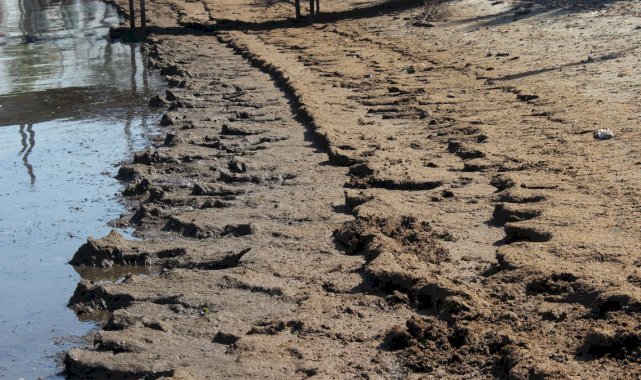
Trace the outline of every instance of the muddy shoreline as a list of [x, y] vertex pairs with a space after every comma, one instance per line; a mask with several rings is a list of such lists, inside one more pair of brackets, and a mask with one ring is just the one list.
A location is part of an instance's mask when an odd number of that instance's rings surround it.
[[[450, 6], [451, 21], [426, 28], [418, 2], [380, 3], [367, 6], [328, 2], [325, 15], [313, 22], [289, 22], [290, 4], [274, 4], [257, 13], [252, 2], [151, 1], [148, 56], [170, 85], [166, 93], [150, 101], [167, 109], [160, 123], [167, 137], [120, 168], [119, 178], [128, 183], [123, 195], [139, 205], [118, 224], [135, 227], [142, 240], [129, 242], [116, 234], [86, 242], [72, 261], [83, 266], [156, 265], [163, 268], [156, 277], [129, 276], [120, 284], [81, 282], [69, 304], [79, 314], [109, 311], [109, 319], [95, 336], [93, 349], [72, 349], [64, 360], [68, 377], [281, 378], [422, 378], [569, 378], [601, 373], [606, 377], [631, 378], [640, 371], [637, 352], [640, 294], [637, 283], [636, 193], [635, 109], [625, 101], [637, 91], [634, 86], [610, 88], [635, 55], [602, 52], [623, 40], [630, 31], [622, 28], [610, 41], [595, 41], [587, 61], [581, 48], [531, 58], [529, 50], [546, 51], [546, 43], [561, 42], [570, 18], [585, 35], [626, 20], [626, 5], [604, 3], [574, 9], [573, 4], [465, 1]], [[624, 137], [599, 143], [590, 136], [596, 127], [607, 127], [615, 120]], [[541, 43], [530, 47], [516, 42], [540, 32]], [[605, 102], [592, 98], [599, 90]], [[613, 198], [617, 210], [606, 207]], [[564, 59], [577, 64], [552, 63]], [[573, 83], [585, 85], [583, 93]]]

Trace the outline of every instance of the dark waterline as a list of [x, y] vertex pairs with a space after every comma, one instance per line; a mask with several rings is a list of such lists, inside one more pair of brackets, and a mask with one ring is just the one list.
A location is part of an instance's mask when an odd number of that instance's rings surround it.
[[[119, 216], [125, 210], [116, 197], [121, 185], [114, 179], [118, 163], [149, 144], [147, 137], [160, 117], [145, 105], [151, 95], [162, 91], [160, 79], [148, 72], [139, 46], [111, 43], [105, 37], [110, 27], [120, 22], [115, 9], [96, 0], [1, 0], [0, 5], [0, 378], [13, 379], [57, 378], [56, 356], [70, 346], [86, 344], [79, 338], [95, 326], [92, 322], [80, 322], [66, 305], [80, 277], [67, 262], [88, 236], [102, 236], [108, 232], [107, 222]], [[87, 271], [81, 275], [99, 278], [101, 274]], [[104, 280], [115, 280], [113, 273], [105, 273]]]

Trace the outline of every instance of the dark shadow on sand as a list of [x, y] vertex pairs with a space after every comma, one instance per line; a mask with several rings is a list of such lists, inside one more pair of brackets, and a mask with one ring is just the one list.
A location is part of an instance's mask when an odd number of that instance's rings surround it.
[[514, 80], [537, 75], [566, 68], [590, 64], [607, 61], [619, 58], [625, 55], [626, 51], [632, 50], [632, 48], [617, 52], [610, 53], [595, 57], [588, 58], [584, 60], [557, 65], [549, 66], [542, 68], [526, 71], [519, 73], [506, 75], [501, 77], [493, 78], [494, 81], [499, 81]]
[[[424, 5], [424, 0], [384, 0], [365, 6], [337, 12], [322, 12], [315, 16], [298, 19], [292, 18], [265, 21], [261, 22], [248, 22], [237, 20], [216, 19], [209, 24], [193, 23], [185, 23], [177, 27], [147, 27], [147, 34], [160, 35], [204, 35], [218, 31], [264, 31], [282, 29], [303, 28], [315, 24], [329, 24], [337, 21], [365, 19], [416, 8]], [[144, 33], [137, 31], [134, 35], [125, 28], [114, 28], [110, 33], [110, 37], [126, 40], [130, 39], [137, 40], [144, 39]]]
[[471, 24], [468, 29], [491, 27], [495, 27], [541, 15], [550, 16], [561, 14], [573, 14], [583, 12], [590, 12], [602, 9], [607, 6], [625, 0], [537, 0], [533, 1], [529, 0], [518, 0], [508, 9], [502, 12], [454, 21], [453, 24]]

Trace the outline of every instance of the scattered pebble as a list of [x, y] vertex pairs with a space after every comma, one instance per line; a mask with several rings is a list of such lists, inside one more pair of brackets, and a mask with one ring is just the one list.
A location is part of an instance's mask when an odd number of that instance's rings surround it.
[[416, 70], [414, 66], [410, 65], [410, 66], [405, 67], [402, 71], [408, 74], [412, 74], [416, 73]]
[[600, 140], [605, 140], [609, 139], [614, 138], [614, 134], [613, 133], [609, 128], [604, 128], [606, 129], [601, 129], [597, 130], [594, 134], [594, 138]]

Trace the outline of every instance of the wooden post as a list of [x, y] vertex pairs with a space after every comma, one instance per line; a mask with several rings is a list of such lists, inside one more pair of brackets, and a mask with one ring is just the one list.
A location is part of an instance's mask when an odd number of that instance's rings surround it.
[[135, 29], [135, 19], [134, 4], [134, 0], [129, 0], [129, 9], [130, 25], [130, 29], [133, 30]]
[[316, 0], [316, 7], [315, 12], [316, 10], [316, 14], [317, 16], [320, 12], [320, 0]]
[[300, 0], [295, 0], [295, 4], [296, 18], [300, 18], [301, 17]]
[[145, 4], [145, 0], [140, 0], [140, 8], [141, 24], [141, 28], [144, 32], [146, 29], [146, 21]]
[[310, 0], [310, 6], [309, 15], [312, 16], [314, 15], [314, 0]]

